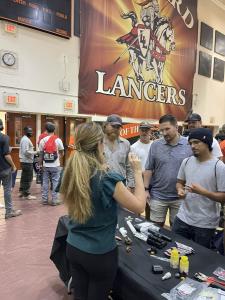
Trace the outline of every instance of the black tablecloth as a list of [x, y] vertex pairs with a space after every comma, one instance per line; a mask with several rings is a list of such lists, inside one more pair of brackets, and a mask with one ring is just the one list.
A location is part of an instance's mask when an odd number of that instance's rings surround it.
[[[173, 275], [171, 279], [164, 281], [161, 280], [162, 275], [154, 275], [151, 270], [153, 264], [158, 264], [164, 267], [164, 273], [169, 271], [174, 275], [175, 271], [171, 270], [168, 262], [160, 261], [150, 256], [147, 251], [148, 245], [144, 242], [135, 238], [134, 238], [125, 221], [125, 217], [130, 215], [134, 218], [135, 216], [128, 212], [120, 210], [119, 215], [119, 227], [124, 227], [127, 229], [129, 237], [133, 240], [131, 253], [127, 253], [125, 245], [122, 242], [119, 248], [119, 267], [114, 289], [115, 299], [130, 300], [136, 300], [163, 299], [161, 295], [162, 293], [169, 292], [173, 287], [179, 283], [179, 279], [175, 279]], [[167, 235], [172, 237], [173, 241], [178, 241], [194, 248], [196, 253], [196, 254], [189, 256], [190, 266], [189, 278], [193, 276], [196, 272], [201, 272], [207, 275], [212, 275], [213, 271], [218, 267], [222, 267], [225, 268], [225, 257], [201, 246], [178, 235], [175, 235], [169, 231], [162, 229], [161, 231]], [[67, 232], [66, 225], [69, 219], [65, 216], [59, 219], [55, 237], [52, 249], [51, 258], [60, 272], [60, 277], [65, 283], [69, 280], [70, 274], [68, 263], [65, 256], [65, 244]], [[157, 254], [159, 256], [164, 256], [163, 253], [167, 248], [174, 246], [174, 243], [168, 243], [164, 250], [159, 250]]]
[[50, 256], [50, 259], [53, 261], [59, 272], [59, 275], [62, 281], [67, 285], [70, 279], [71, 275], [69, 263], [66, 257], [66, 241], [68, 233], [68, 223], [69, 221], [68, 216], [63, 216], [59, 218], [59, 219], [54, 239]]

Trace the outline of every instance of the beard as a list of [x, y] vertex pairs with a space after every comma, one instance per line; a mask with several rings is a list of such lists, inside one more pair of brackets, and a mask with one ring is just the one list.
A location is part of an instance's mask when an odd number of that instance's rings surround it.
[[197, 153], [193, 153], [193, 156], [198, 157], [199, 157], [199, 154]]
[[115, 139], [119, 137], [119, 133], [115, 132], [109, 132], [106, 134], [110, 137]]

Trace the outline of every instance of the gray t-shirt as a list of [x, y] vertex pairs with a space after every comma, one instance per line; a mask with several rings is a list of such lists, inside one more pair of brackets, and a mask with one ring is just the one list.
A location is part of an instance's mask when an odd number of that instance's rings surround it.
[[169, 201], [178, 199], [176, 188], [177, 175], [181, 164], [184, 158], [191, 156], [192, 152], [189, 144], [186, 138], [181, 136], [177, 144], [175, 145], [171, 145], [166, 142], [164, 138], [154, 141], [151, 146], [146, 164], [145, 169], [153, 171], [152, 179], [151, 184], [151, 198], [157, 200], [167, 200]]
[[[199, 162], [196, 157], [192, 156], [192, 157], [183, 161], [180, 168], [178, 175], [178, 179], [185, 181], [188, 186], [192, 184], [198, 184], [209, 191], [214, 192], [225, 192], [225, 166], [222, 161], [218, 161], [218, 159], [214, 158], [204, 162]], [[177, 217], [184, 222], [189, 225], [194, 226], [201, 228], [215, 228], [218, 226], [220, 213], [220, 204], [204, 196], [194, 193], [187, 192], [185, 199], [182, 203], [178, 213]]]

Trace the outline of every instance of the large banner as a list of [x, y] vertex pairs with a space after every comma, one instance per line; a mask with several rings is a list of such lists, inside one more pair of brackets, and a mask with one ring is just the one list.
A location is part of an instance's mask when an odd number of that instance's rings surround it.
[[197, 25], [197, 0], [81, 0], [81, 42], [79, 88], [79, 113], [107, 115], [114, 113], [128, 117], [147, 119], [157, 119], [164, 114], [169, 113], [174, 114], [180, 121], [184, 119], [191, 107], [193, 78], [194, 79], [198, 23]]

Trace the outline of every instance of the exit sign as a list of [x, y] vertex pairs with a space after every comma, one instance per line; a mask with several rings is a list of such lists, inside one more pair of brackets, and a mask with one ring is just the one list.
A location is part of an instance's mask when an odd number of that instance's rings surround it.
[[72, 100], [65, 100], [64, 103], [64, 110], [67, 111], [73, 111], [74, 109], [74, 101]]
[[4, 25], [5, 32], [13, 34], [16, 34], [17, 32], [17, 25], [11, 23], [5, 22], [5, 27]]
[[4, 99], [6, 104], [13, 105], [17, 105], [18, 101], [18, 94], [10, 94], [6, 93], [5, 95], [4, 93]]

